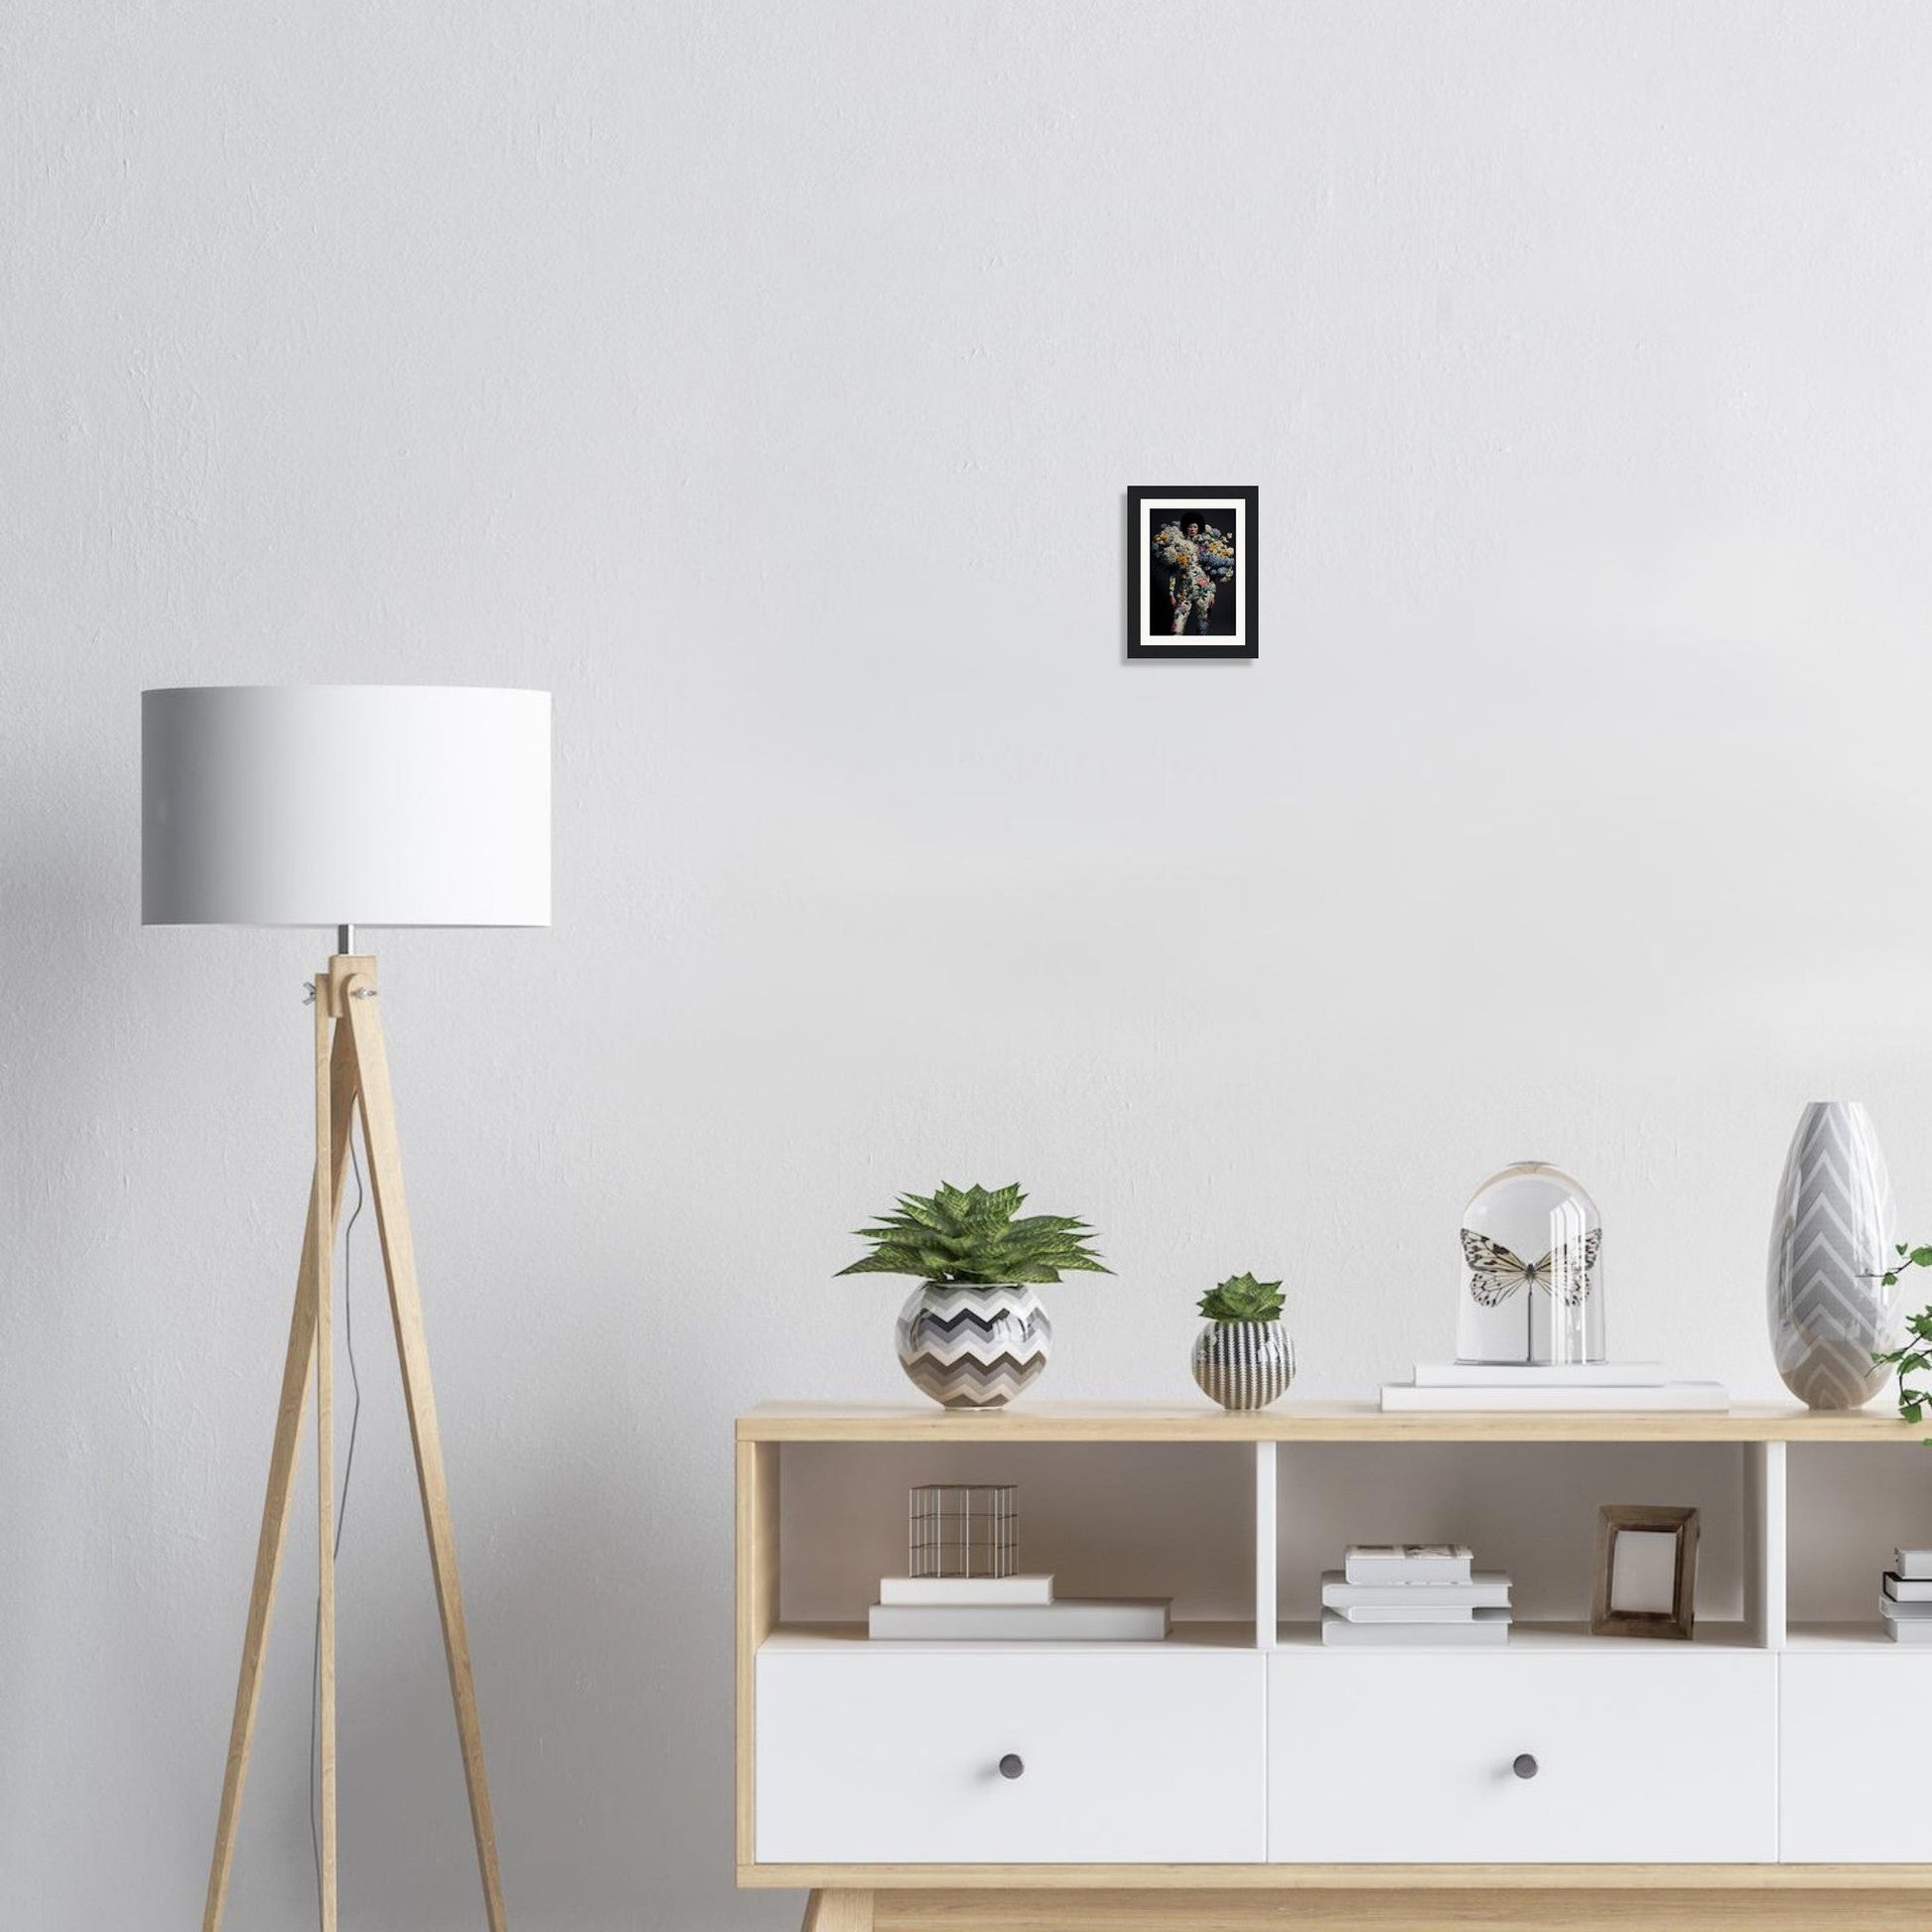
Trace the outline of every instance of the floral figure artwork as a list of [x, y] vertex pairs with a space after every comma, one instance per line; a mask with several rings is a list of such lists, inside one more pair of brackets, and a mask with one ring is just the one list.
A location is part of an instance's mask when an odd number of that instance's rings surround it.
[[1259, 487], [1247, 485], [1131, 485], [1126, 492], [1129, 536], [1127, 580], [1127, 658], [1257, 658]]
[[1235, 554], [1232, 539], [1212, 523], [1192, 514], [1162, 524], [1153, 540], [1155, 556], [1166, 572], [1172, 634], [1184, 635], [1191, 616], [1198, 634], [1207, 634], [1217, 585], [1227, 583], [1234, 574]]

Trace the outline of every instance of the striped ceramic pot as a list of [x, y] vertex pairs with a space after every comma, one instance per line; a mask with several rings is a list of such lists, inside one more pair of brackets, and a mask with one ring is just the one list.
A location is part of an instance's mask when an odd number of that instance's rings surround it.
[[905, 1302], [897, 1322], [897, 1353], [907, 1375], [921, 1391], [943, 1405], [956, 1408], [992, 1408], [1004, 1405], [1035, 1382], [1046, 1364], [1052, 1338], [1049, 1320], [1033, 1287], [1025, 1285], [977, 1286], [925, 1283]]
[[1254, 1410], [1266, 1407], [1284, 1393], [1294, 1378], [1296, 1363], [1293, 1341], [1280, 1319], [1263, 1321], [1204, 1321], [1190, 1355], [1193, 1378], [1204, 1393], [1228, 1410]]
[[1881, 1277], [1894, 1260], [1895, 1217], [1885, 1162], [1864, 1106], [1854, 1102], [1809, 1103], [1795, 1132], [1778, 1192], [1767, 1274], [1769, 1329], [1778, 1372], [1790, 1391], [1814, 1411], [1860, 1408], [1879, 1392], [1889, 1372], [1870, 1358], [1898, 1345], [1902, 1290], [1884, 1287]]

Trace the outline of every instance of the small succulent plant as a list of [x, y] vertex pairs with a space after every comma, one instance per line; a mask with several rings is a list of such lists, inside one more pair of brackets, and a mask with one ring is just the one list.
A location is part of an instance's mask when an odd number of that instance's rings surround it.
[[1283, 1313], [1284, 1300], [1281, 1281], [1261, 1282], [1251, 1272], [1230, 1277], [1203, 1295], [1198, 1306], [1200, 1314], [1217, 1322], [1278, 1321]]
[[842, 1275], [881, 1273], [904, 1275], [935, 1283], [978, 1286], [1054, 1283], [1066, 1272], [1112, 1273], [1086, 1245], [1094, 1231], [1077, 1218], [1051, 1215], [1017, 1216], [1025, 1196], [1017, 1184], [991, 1190], [976, 1184], [966, 1190], [942, 1182], [929, 1198], [906, 1193], [879, 1224], [856, 1231], [875, 1246], [872, 1253], [838, 1272]]

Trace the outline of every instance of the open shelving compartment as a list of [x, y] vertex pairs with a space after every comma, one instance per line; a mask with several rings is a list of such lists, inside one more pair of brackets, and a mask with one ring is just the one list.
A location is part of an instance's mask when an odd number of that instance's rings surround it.
[[1171, 1596], [1176, 1644], [1268, 1649], [1318, 1644], [1319, 1581], [1351, 1541], [1462, 1541], [1480, 1569], [1506, 1571], [1515, 1585], [1510, 1648], [1632, 1647], [1632, 1639], [1588, 1637], [1597, 1506], [1613, 1501], [1689, 1504], [1701, 1512], [1694, 1649], [1888, 1649], [1904, 1657], [1921, 1652], [1889, 1644], [1877, 1608], [1880, 1575], [1896, 1543], [1932, 1543], [1932, 1454], [1914, 1431], [1876, 1412], [1832, 1417], [1742, 1406], [1719, 1417], [1381, 1417], [1359, 1406], [1308, 1404], [1243, 1416], [1162, 1406], [1046, 1405], [991, 1414], [814, 1409], [759, 1417], [741, 1430], [741, 1546], [756, 1558], [746, 1578], [754, 1642], [845, 1644], [862, 1635], [880, 1577], [904, 1572], [906, 1489], [930, 1481], [1012, 1481], [1020, 1487], [1020, 1569], [1052, 1571], [1059, 1595]]
[[[1541, 1652], [1605, 1646], [1629, 1650], [1632, 1638], [1591, 1636], [1589, 1625], [1599, 1505], [1639, 1503], [1695, 1507], [1699, 1524], [1693, 1649], [1773, 1648], [1779, 1635], [1782, 1575], [1778, 1568], [1776, 1462], [1782, 1445], [1717, 1441], [1489, 1440], [1437, 1441], [1423, 1452], [1407, 1441], [1292, 1441], [1258, 1444], [1259, 1486], [1274, 1488], [1275, 1616], [1266, 1623], [1279, 1647], [1319, 1646], [1321, 1573], [1340, 1569], [1349, 1543], [1461, 1543], [1471, 1548], [1477, 1572], [1501, 1572], [1511, 1579], [1513, 1619], [1506, 1651]], [[1403, 1652], [1430, 1648], [1412, 1641]]]
[[867, 1608], [877, 1600], [881, 1577], [906, 1574], [907, 1490], [923, 1483], [1012, 1483], [1018, 1490], [1018, 1571], [1052, 1573], [1057, 1597], [1165, 1597], [1173, 1600], [1173, 1631], [1162, 1647], [1254, 1648], [1257, 1560], [1256, 1459], [1251, 1446], [1237, 1443], [812, 1442], [776, 1445], [775, 1600], [767, 1645], [788, 1648], [865, 1641]]
[[1882, 1577], [1897, 1546], [1932, 1548], [1932, 1448], [1909, 1441], [1862, 1447], [1827, 1441], [1770, 1446], [1782, 1459], [1787, 1624], [1782, 1646], [1795, 1653], [1886, 1652], [1900, 1659], [1932, 1663], [1932, 1646], [1894, 1645], [1879, 1609]]

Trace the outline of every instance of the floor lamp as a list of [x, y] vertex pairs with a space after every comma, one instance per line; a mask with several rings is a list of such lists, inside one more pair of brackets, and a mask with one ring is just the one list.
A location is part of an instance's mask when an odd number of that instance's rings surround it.
[[143, 923], [336, 927], [338, 948], [314, 982], [315, 1164], [205, 1911], [205, 1932], [216, 1932], [222, 1918], [309, 1385], [314, 1380], [319, 1460], [318, 1699], [321, 1927], [338, 1928], [332, 1263], [353, 1113], [361, 1120], [488, 1924], [502, 1932], [506, 1922], [394, 1117], [373, 955], [355, 951], [356, 926], [529, 926], [549, 924], [550, 696], [533, 691], [376, 687], [217, 687], [154, 690], [143, 693]]

